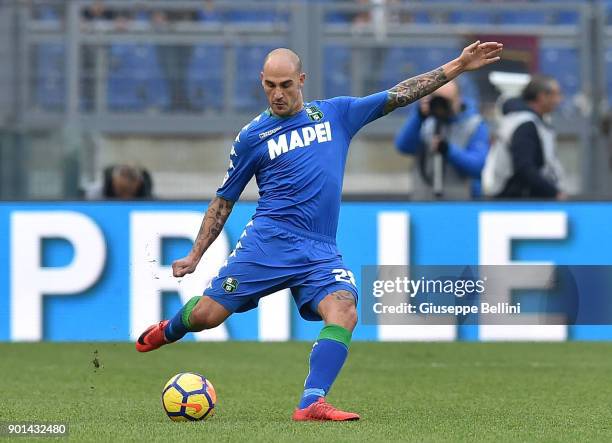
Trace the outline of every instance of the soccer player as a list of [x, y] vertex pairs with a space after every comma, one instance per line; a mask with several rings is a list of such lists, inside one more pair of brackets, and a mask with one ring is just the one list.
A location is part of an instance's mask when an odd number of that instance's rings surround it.
[[288, 49], [280, 48], [268, 53], [260, 77], [270, 107], [241, 129], [231, 149], [229, 167], [222, 184], [207, 210], [191, 252], [173, 263], [173, 276], [180, 277], [193, 272], [205, 252], [218, 236], [245, 186], [255, 174], [260, 196], [255, 214], [245, 228], [232, 253], [201, 296], [194, 296], [171, 320], [165, 320], [146, 329], [135, 344], [138, 351], [147, 352], [180, 339], [188, 332], [213, 328], [221, 324], [234, 312], [243, 312], [257, 307], [260, 298], [289, 287], [303, 319], [314, 321], [323, 320], [324, 325], [310, 353], [310, 368], [298, 407], [293, 414], [293, 420], [358, 420], [359, 414], [341, 411], [326, 402], [325, 398], [346, 360], [353, 330], [357, 321], [356, 305], [358, 297], [353, 274], [344, 264], [335, 242], [345, 164], [351, 139], [364, 125], [432, 92], [465, 71], [474, 70], [499, 60], [503, 45], [495, 42], [481, 43], [477, 41], [464, 49], [459, 57], [434, 70], [401, 82], [391, 89], [362, 98], [342, 97], [304, 103], [302, 89], [306, 78], [299, 57]]

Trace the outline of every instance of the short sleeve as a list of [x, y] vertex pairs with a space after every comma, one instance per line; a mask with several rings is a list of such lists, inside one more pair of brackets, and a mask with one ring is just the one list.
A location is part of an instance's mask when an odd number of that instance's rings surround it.
[[383, 116], [384, 107], [388, 99], [388, 91], [383, 91], [364, 97], [351, 97], [345, 96], [333, 98], [329, 101], [337, 108], [346, 127], [352, 137], [365, 125]]
[[247, 135], [247, 130], [243, 129], [236, 138], [233, 144], [230, 152], [229, 165], [221, 186], [217, 191], [217, 196], [232, 201], [237, 201], [248, 183], [255, 173], [257, 168], [258, 159], [255, 150], [249, 145]]

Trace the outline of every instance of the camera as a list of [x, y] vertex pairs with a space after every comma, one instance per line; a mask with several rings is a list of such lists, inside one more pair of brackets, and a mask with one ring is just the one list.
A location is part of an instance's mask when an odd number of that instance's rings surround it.
[[449, 121], [453, 115], [452, 105], [450, 101], [444, 97], [440, 96], [433, 96], [430, 101], [429, 105], [430, 109], [430, 115], [437, 119], [438, 121], [445, 122]]

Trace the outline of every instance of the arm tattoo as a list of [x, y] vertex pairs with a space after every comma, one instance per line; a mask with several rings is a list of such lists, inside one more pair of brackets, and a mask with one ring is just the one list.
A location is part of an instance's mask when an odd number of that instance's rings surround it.
[[384, 110], [384, 114], [387, 114], [399, 107], [403, 107], [431, 93], [449, 81], [442, 67], [434, 70], [403, 81], [392, 88], [388, 91], [388, 98]]
[[193, 253], [194, 251], [200, 258], [222, 231], [223, 227], [233, 208], [234, 202], [226, 200], [217, 196], [210, 204], [200, 228], [195, 242], [193, 246]]

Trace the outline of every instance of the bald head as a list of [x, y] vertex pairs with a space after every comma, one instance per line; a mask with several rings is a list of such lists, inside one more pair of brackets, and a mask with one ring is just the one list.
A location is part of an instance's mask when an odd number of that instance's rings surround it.
[[302, 63], [298, 55], [290, 49], [284, 48], [277, 48], [268, 53], [264, 60], [263, 69], [264, 73], [268, 68], [275, 71], [280, 70], [284, 71], [289, 70], [293, 70], [293, 72], [298, 74], [302, 73]]
[[279, 48], [270, 52], [265, 58], [261, 75], [262, 85], [267, 96], [271, 111], [278, 116], [290, 116], [300, 111], [303, 107], [302, 89], [306, 75], [302, 72], [302, 64], [298, 55], [289, 49], [285, 48]]

